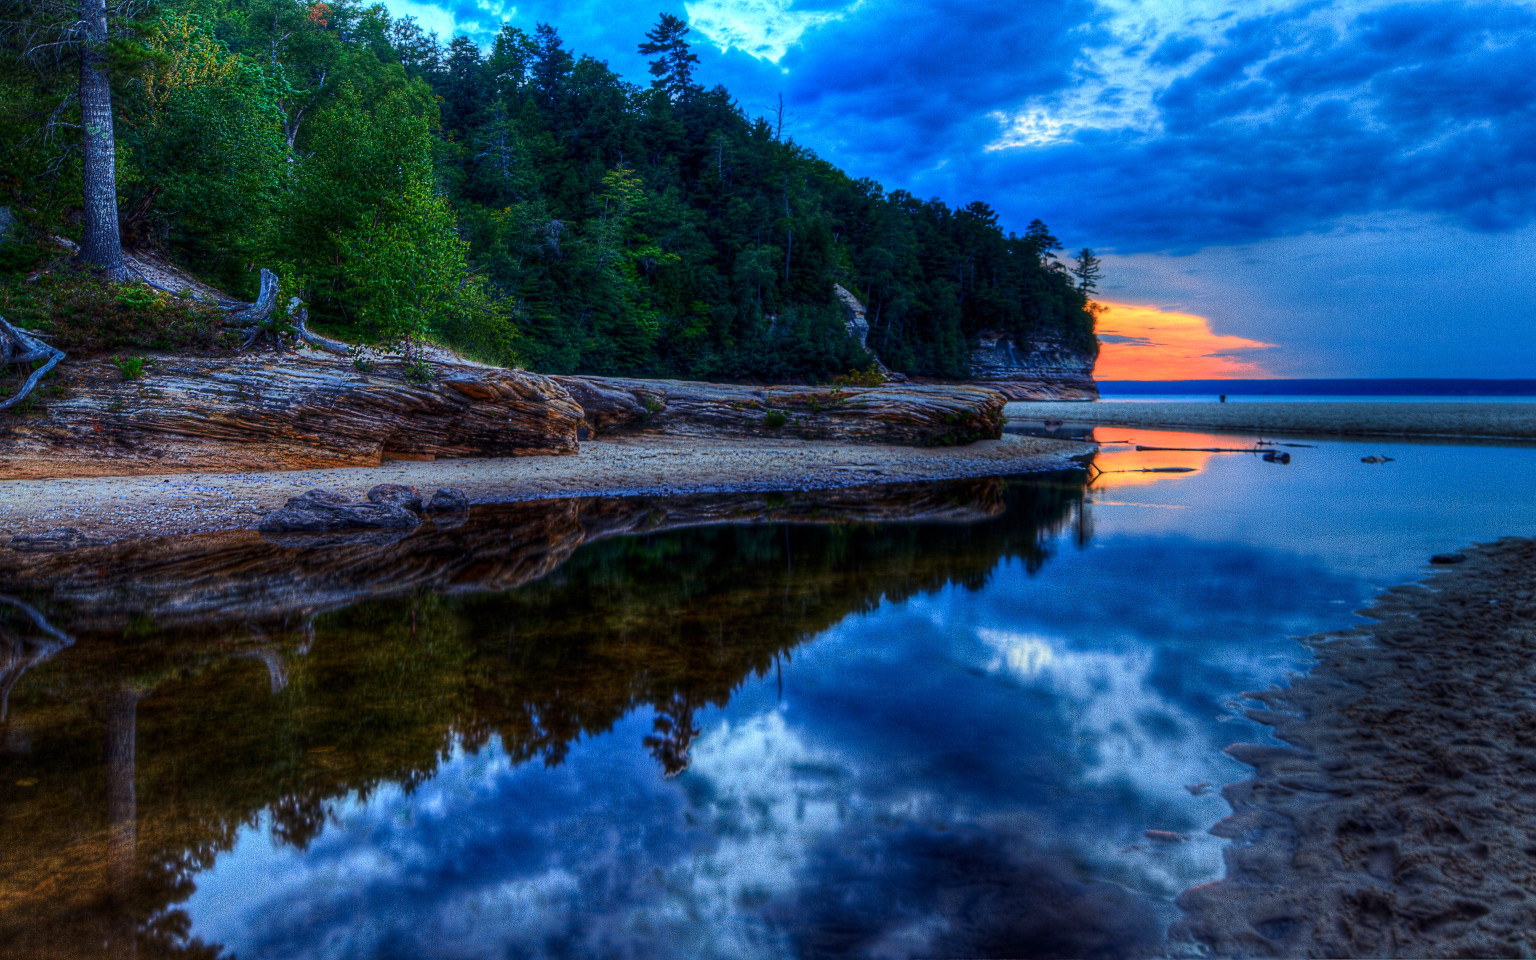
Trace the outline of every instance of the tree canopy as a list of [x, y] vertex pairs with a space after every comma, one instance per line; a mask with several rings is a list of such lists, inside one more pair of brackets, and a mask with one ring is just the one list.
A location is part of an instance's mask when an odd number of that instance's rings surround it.
[[[1053, 256], [1061, 245], [1038, 220], [1022, 236], [1006, 231], [985, 202], [955, 208], [850, 176], [743, 110], [726, 89], [699, 85], [686, 22], [667, 14], [636, 45], [652, 62], [652, 85], [629, 83], [602, 62], [567, 49], [555, 27], [540, 23], [531, 34], [507, 24], [484, 50], [462, 35], [445, 43], [411, 19], [351, 0], [172, 0], [133, 25], [111, 56], [117, 124], [118, 204], [128, 245], [152, 247], [238, 294], [253, 293], [259, 266], [276, 268], [321, 327], [396, 344], [436, 339], [481, 358], [545, 371], [762, 380], [825, 379], [868, 364], [870, 358], [847, 336], [845, 309], [832, 290], [839, 283], [867, 305], [870, 349], [894, 370], [937, 377], [966, 376], [970, 344], [981, 330], [1060, 340], [1090, 355], [1095, 351], [1086, 285]], [[0, 204], [19, 211], [32, 241], [81, 235], [82, 164], [57, 135], [58, 121], [79, 121], [71, 84], [28, 59], [14, 33], [0, 52]], [[0, 269], [31, 269], [24, 236], [0, 247]]]

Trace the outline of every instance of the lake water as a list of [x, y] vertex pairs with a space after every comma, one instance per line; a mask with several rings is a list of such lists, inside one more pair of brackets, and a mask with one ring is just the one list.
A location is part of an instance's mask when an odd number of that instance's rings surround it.
[[1234, 438], [1102, 427], [1092, 483], [1086, 472], [826, 493], [529, 503], [477, 510], [465, 525], [394, 538], [267, 541], [251, 532], [168, 539], [54, 555], [0, 575], [6, 717], [0, 732], [0, 948], [3, 956], [524, 957], [1142, 956], [1161, 952], [1179, 890], [1220, 877], [1222, 842], [1204, 832], [1228, 812], [1218, 788], [1247, 774], [1222, 748], [1268, 735], [1244, 716], [1241, 693], [1279, 683], [1306, 663], [1298, 636], [1349, 626], [1378, 589], [1422, 575], [1429, 554], [1502, 535], [1536, 535], [1536, 448], [1336, 442], [1289, 448], [1289, 465], [1240, 454], [1134, 451], [1131, 446], [1235, 446]]

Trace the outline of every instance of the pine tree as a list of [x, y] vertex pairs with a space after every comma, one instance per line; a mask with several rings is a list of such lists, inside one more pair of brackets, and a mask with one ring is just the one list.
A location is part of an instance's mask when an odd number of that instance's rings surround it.
[[651, 61], [650, 72], [655, 78], [653, 87], [663, 90], [674, 103], [687, 101], [697, 89], [692, 79], [693, 68], [698, 62], [697, 56], [691, 53], [686, 36], [691, 30], [686, 22], [672, 14], [662, 13], [656, 27], [646, 33], [647, 41], [637, 48], [642, 55], [657, 57]]
[[1101, 274], [1101, 261], [1090, 248], [1084, 248], [1076, 255], [1071, 272], [1078, 280], [1078, 291], [1086, 296], [1090, 296], [1097, 290], [1097, 282]]

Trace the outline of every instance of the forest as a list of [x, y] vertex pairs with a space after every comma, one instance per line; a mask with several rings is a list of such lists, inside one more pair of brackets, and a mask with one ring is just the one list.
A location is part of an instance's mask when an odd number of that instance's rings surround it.
[[283, 294], [303, 297], [315, 328], [378, 345], [439, 342], [476, 359], [544, 371], [747, 381], [823, 380], [871, 368], [872, 358], [846, 334], [846, 310], [832, 289], [839, 283], [867, 306], [869, 348], [893, 371], [938, 378], [967, 377], [970, 343], [981, 330], [1060, 340], [1092, 357], [1096, 258], [1086, 249], [1069, 264], [1047, 226], [1036, 219], [1022, 235], [1004, 230], [995, 211], [980, 200], [958, 208], [850, 176], [784, 135], [775, 117], [751, 117], [725, 88], [701, 85], [685, 22], [665, 13], [636, 46], [652, 63], [649, 86], [628, 82], [600, 61], [567, 49], [554, 25], [541, 24], [531, 33], [507, 24], [486, 48], [461, 35], [447, 42], [376, 4], [287, 0], [181, 0], [150, 6], [97, 4], [106, 30], [84, 37], [76, 29], [90, 0], [7, 0], [0, 42], [0, 263], [0, 311], [24, 316], [40, 269], [60, 283], [58, 238], [84, 244], [71, 285], [130, 279], [90, 258], [88, 165], [93, 120], [81, 109], [93, 75], [110, 84], [116, 211], [122, 247], [165, 257], [231, 294], [252, 299], [263, 266], [280, 275]]

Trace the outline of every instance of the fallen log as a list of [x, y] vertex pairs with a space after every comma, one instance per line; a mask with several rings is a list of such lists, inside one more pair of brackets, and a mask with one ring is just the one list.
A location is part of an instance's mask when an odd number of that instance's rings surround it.
[[1216, 453], [1264, 453], [1269, 452], [1259, 448], [1193, 448], [1138, 445], [1134, 449], [1139, 452], [1147, 451], [1158, 452], [1193, 452]]

